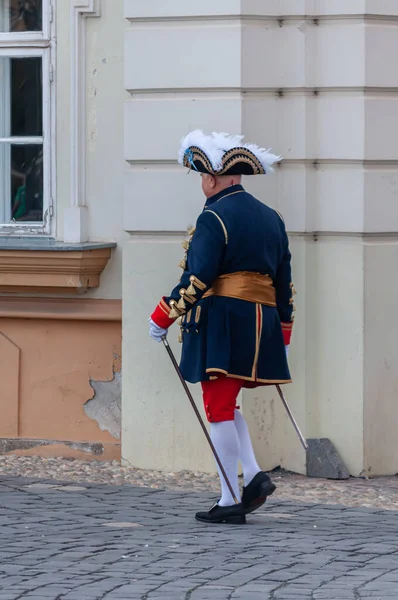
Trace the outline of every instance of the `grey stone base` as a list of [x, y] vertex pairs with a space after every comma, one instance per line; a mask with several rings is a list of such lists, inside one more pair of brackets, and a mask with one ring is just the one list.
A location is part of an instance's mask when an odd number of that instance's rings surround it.
[[312, 477], [332, 479], [338, 480], [343, 479], [348, 479], [350, 476], [349, 472], [336, 449], [329, 439], [325, 438], [321, 439], [307, 439], [309, 448], [307, 452], [307, 476]]
[[64, 445], [72, 449], [84, 452], [90, 455], [101, 456], [104, 452], [104, 447], [102, 443], [90, 442], [80, 442], [48, 440], [29, 439], [17, 438], [0, 438], [0, 455], [6, 454], [21, 450], [28, 450], [45, 446]]

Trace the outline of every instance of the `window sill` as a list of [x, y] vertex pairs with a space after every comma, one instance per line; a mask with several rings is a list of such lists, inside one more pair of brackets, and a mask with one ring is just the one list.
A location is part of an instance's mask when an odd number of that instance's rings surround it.
[[54, 293], [82, 293], [91, 288], [99, 287], [101, 274], [105, 268], [111, 256], [112, 249], [116, 247], [116, 243], [85, 243], [73, 245], [44, 238], [30, 238], [0, 237], [0, 292], [9, 293], [21, 292]]

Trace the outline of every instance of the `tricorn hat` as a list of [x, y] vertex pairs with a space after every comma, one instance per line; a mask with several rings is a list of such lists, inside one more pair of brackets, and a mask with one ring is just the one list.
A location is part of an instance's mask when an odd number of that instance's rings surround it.
[[266, 174], [273, 171], [272, 165], [281, 161], [282, 157], [272, 154], [270, 150], [263, 149], [256, 145], [243, 143], [244, 135], [231, 136], [225, 133], [214, 133], [207, 135], [202, 130], [195, 130], [187, 135], [182, 141], [179, 156], [179, 163], [198, 172], [215, 176], [234, 175], [257, 175]]

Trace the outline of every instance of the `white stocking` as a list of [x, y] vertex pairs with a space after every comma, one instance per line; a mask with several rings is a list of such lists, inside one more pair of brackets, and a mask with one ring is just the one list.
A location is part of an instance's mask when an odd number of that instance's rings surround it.
[[238, 410], [235, 410], [235, 424], [240, 446], [240, 460], [242, 465], [245, 485], [246, 487], [261, 470], [256, 460], [251, 441], [248, 428], [246, 421], [242, 415]]
[[[238, 436], [234, 421], [224, 421], [210, 424], [210, 436], [236, 496], [240, 501], [240, 495], [238, 479], [239, 443]], [[218, 504], [221, 506], [230, 506], [235, 503], [222, 474], [217, 464], [218, 472], [220, 477], [222, 492], [222, 497]]]

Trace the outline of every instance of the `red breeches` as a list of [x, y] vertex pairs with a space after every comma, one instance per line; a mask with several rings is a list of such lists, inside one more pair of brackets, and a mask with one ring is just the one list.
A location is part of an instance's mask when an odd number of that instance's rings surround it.
[[243, 386], [243, 381], [239, 379], [229, 378], [222, 376], [217, 379], [203, 382], [202, 381], [203, 398], [206, 415], [209, 422], [217, 422], [230, 421], [234, 420], [234, 413], [237, 408], [237, 398]]

